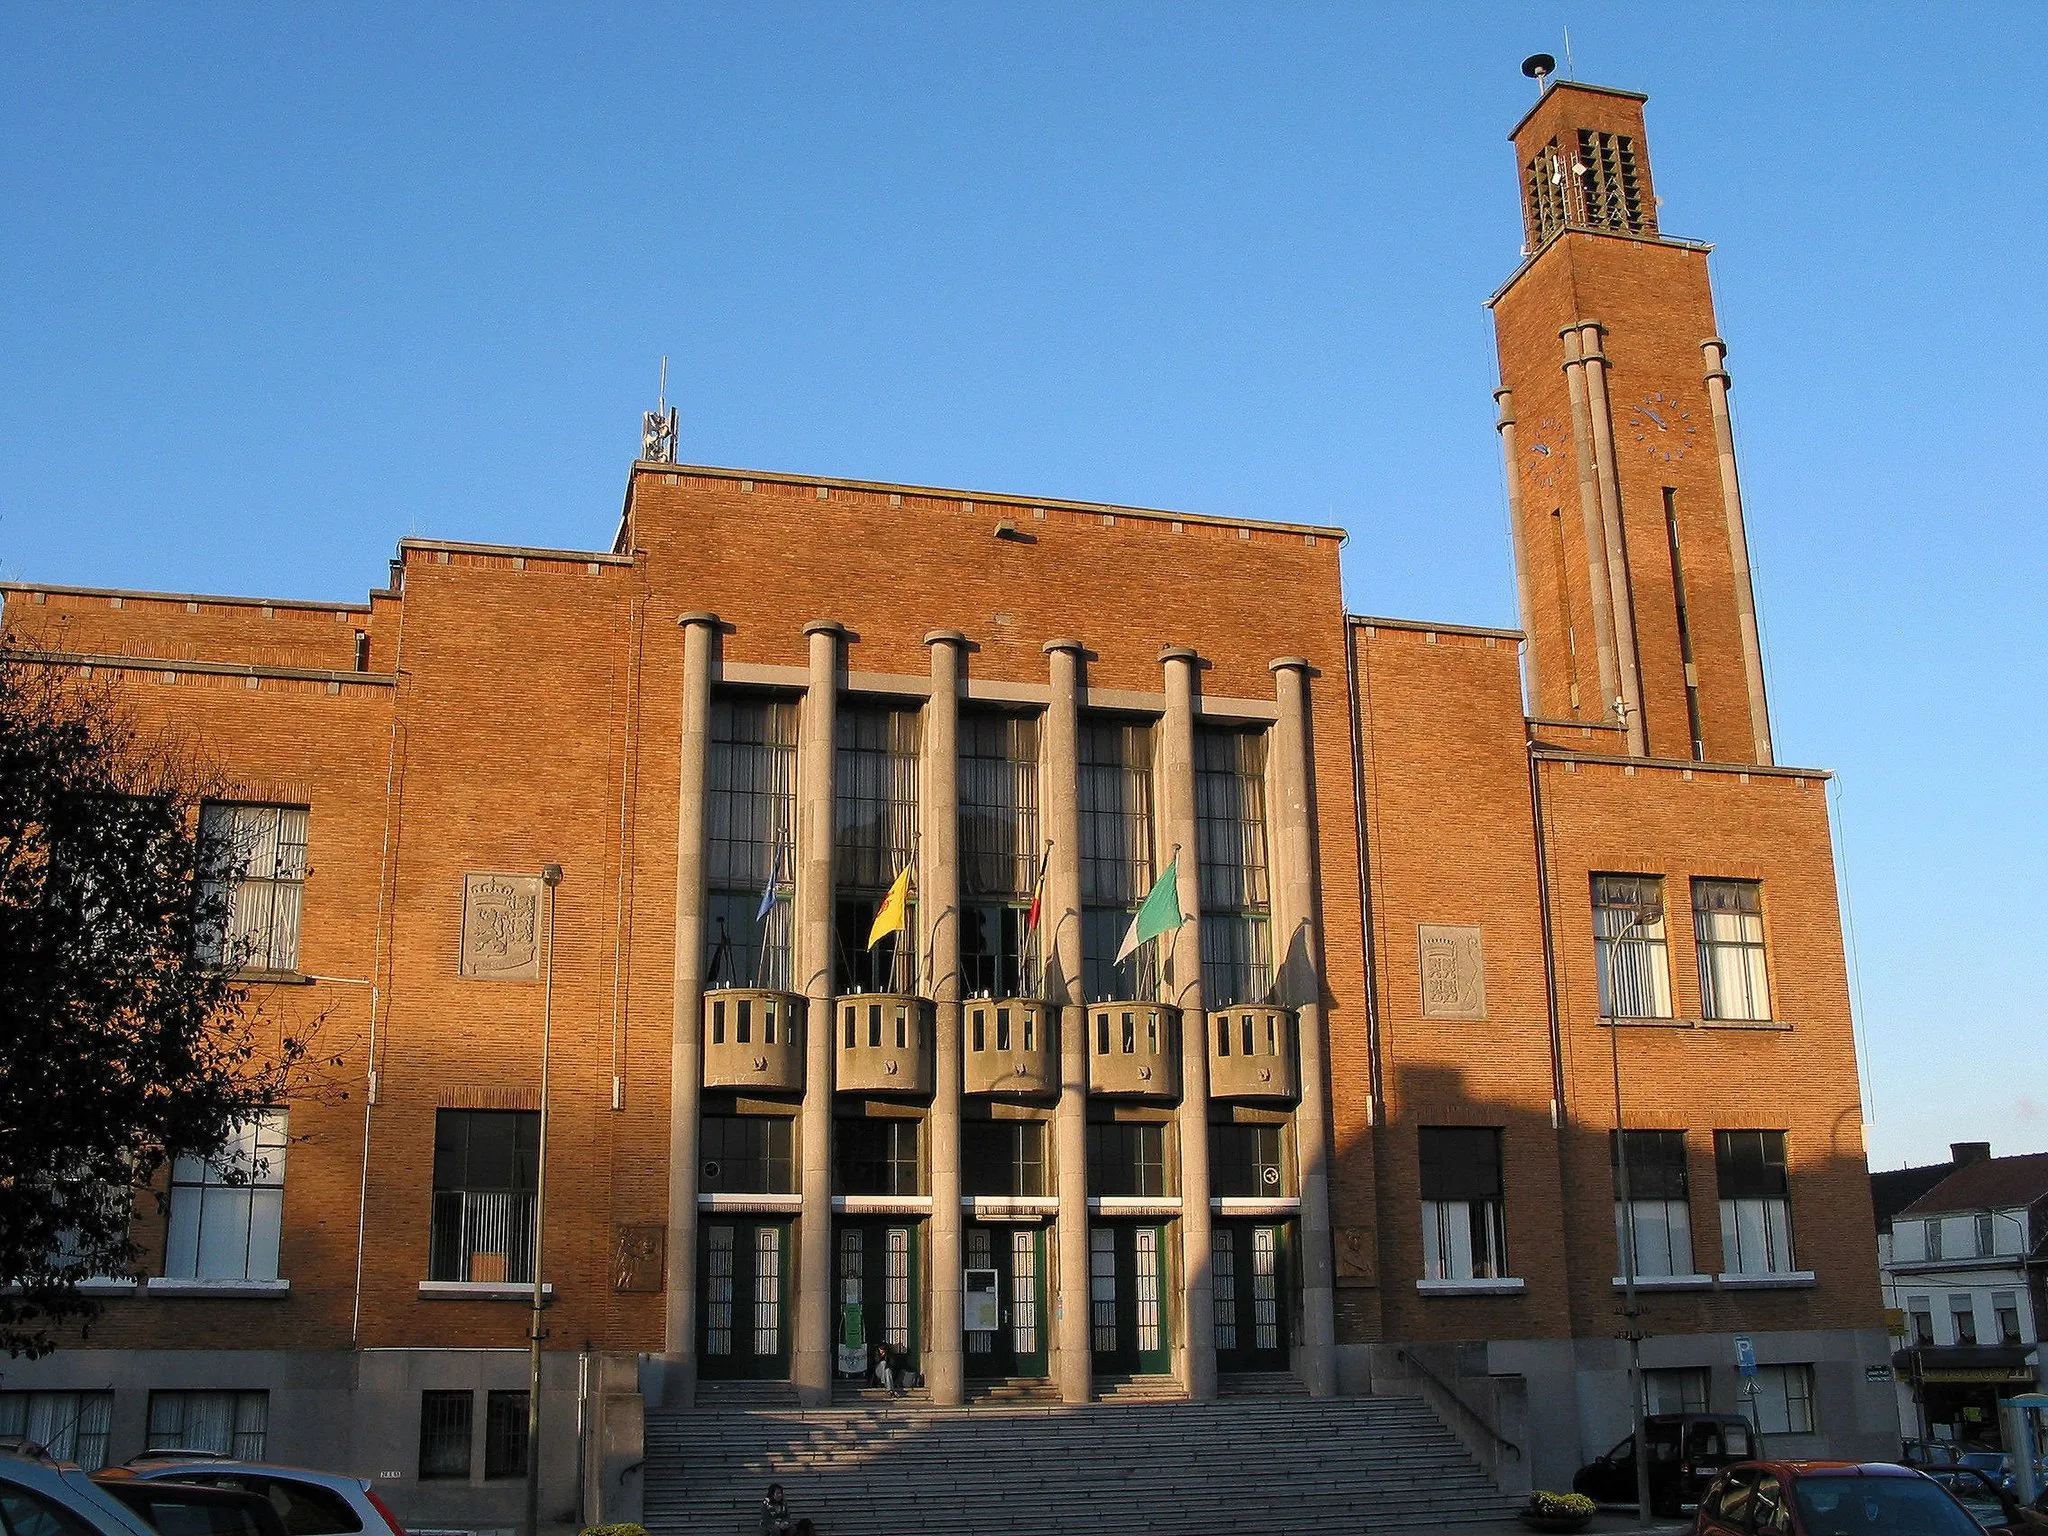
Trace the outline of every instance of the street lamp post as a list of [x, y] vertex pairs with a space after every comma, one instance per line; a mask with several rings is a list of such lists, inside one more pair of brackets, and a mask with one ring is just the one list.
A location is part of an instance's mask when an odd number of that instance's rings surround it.
[[[1651, 1518], [1649, 1451], [1646, 1441], [1646, 1387], [1641, 1360], [1637, 1287], [1638, 1269], [1629, 1166], [1624, 1120], [1619, 1051], [1619, 1016], [1609, 1019], [1615, 1126], [1615, 1146], [1623, 1271], [1625, 1334], [1629, 1347], [1629, 1368], [1636, 1493], [1639, 1520], [1647, 1525]], [[1609, 941], [1610, 964], [1616, 947], [1635, 927], [1662, 919], [1662, 907], [1641, 909]]]
[[529, 1380], [526, 1445], [526, 1487], [525, 1536], [539, 1536], [540, 1422], [544, 1294], [542, 1267], [542, 1237], [544, 1231], [549, 1120], [549, 1068], [552, 1014], [552, 983], [555, 942], [556, 891], [564, 876], [560, 864], [546, 864], [540, 874], [546, 889], [546, 955], [543, 971], [543, 1022], [539, 1103], [539, 1131], [531, 1262], [532, 1282], [529, 1334]]

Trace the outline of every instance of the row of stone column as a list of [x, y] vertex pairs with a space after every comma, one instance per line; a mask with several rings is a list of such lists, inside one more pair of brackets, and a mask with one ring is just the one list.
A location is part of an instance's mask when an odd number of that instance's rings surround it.
[[[799, 1232], [791, 1376], [803, 1401], [828, 1399], [834, 1362], [830, 1153], [834, 1088], [832, 951], [837, 706], [845, 628], [822, 619], [805, 627], [810, 656], [797, 745], [794, 980], [808, 1001], [806, 1088], [800, 1111]], [[958, 890], [958, 714], [967, 638], [954, 630], [928, 634], [932, 687], [924, 713], [918, 894], [936, 1023], [935, 1088], [928, 1115], [930, 1218], [926, 1231], [930, 1304], [923, 1366], [934, 1403], [958, 1403], [963, 1396], [960, 1160], [962, 999]], [[1078, 640], [1048, 642], [1050, 695], [1042, 720], [1041, 814], [1051, 846], [1042, 919], [1061, 1016], [1060, 1092], [1055, 1113], [1057, 1272], [1051, 1319], [1062, 1399], [1086, 1402], [1092, 1389], [1086, 1142], [1087, 1065], [1079, 868], [1078, 745], [1084, 647]], [[1316, 1395], [1334, 1390], [1334, 1299], [1328, 1199], [1328, 1113], [1319, 940], [1315, 928], [1306, 661], [1274, 661], [1278, 710], [1269, 745], [1268, 835], [1276, 966], [1287, 960], [1296, 972], [1302, 1093], [1296, 1116], [1304, 1322], [1297, 1368]], [[1162, 965], [1166, 999], [1184, 1011], [1180, 1146], [1181, 1332], [1178, 1375], [1191, 1398], [1211, 1398], [1216, 1388], [1208, 1153], [1208, 1045], [1200, 960], [1201, 907], [1194, 779], [1194, 734], [1199, 658], [1190, 648], [1163, 650], [1164, 698], [1157, 745], [1155, 858], [1164, 869], [1177, 849], [1180, 908], [1188, 920]], [[687, 1405], [694, 1393], [697, 1339], [697, 1183], [704, 979], [704, 802], [716, 615], [683, 615], [684, 667], [679, 794], [665, 1358], [668, 1402]]]
[[[1601, 690], [1600, 713], [1605, 716], [1619, 705], [1629, 753], [1642, 756], [1647, 750], [1632, 596], [1627, 566], [1602, 323], [1581, 319], [1561, 330], [1586, 552], [1591, 613]], [[1713, 419], [1755, 762], [1768, 766], [1773, 760], [1752, 580], [1732, 434], [1725, 342], [1715, 336], [1702, 342], [1703, 373]], [[1523, 521], [1512, 390], [1504, 387], [1495, 391], [1504, 454], [1522, 621], [1531, 677], [1542, 678], [1529, 549]], [[1539, 700], [1539, 707], [1556, 710], [1557, 702]]]

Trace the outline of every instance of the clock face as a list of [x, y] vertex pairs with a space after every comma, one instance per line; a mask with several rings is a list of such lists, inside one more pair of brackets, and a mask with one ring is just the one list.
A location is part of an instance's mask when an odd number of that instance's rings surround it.
[[1690, 414], [1661, 392], [1650, 392], [1628, 411], [1628, 425], [1637, 443], [1642, 445], [1655, 457], [1666, 462], [1682, 459], [1693, 443], [1698, 428]]

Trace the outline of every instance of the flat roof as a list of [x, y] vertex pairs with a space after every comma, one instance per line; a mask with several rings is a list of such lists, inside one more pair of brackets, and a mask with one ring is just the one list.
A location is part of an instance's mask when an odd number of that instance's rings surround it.
[[1021, 507], [1057, 509], [1143, 519], [1238, 528], [1259, 528], [1331, 538], [1341, 543], [1349, 538], [1348, 530], [1336, 527], [1249, 517], [1231, 517], [1115, 504], [893, 482], [883, 482], [725, 467], [639, 460], [633, 464], [633, 473], [686, 474], [733, 480], [755, 480], [801, 486], [817, 486], [981, 502]]
[[248, 607], [268, 607], [320, 612], [345, 612], [368, 613], [371, 605], [358, 601], [320, 601], [158, 591], [145, 589], [119, 589], [12, 580], [0, 582], [0, 591], [72, 595]]

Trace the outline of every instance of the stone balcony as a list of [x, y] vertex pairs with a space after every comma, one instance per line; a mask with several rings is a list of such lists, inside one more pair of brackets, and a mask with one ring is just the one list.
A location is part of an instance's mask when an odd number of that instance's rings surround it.
[[1291, 1010], [1268, 1005], [1244, 1005], [1213, 1011], [1208, 1015], [1210, 1094], [1215, 1099], [1272, 1100], [1295, 1101], [1300, 1092], [1296, 1014]]
[[805, 1050], [802, 1030], [807, 1002], [801, 995], [772, 989], [722, 988], [705, 992], [704, 1002], [703, 1087], [800, 1094], [805, 1088]]
[[1091, 1095], [1173, 1100], [1181, 1094], [1180, 1050], [1181, 1010], [1158, 1002], [1092, 1002], [1086, 1009], [1088, 1088]]
[[928, 1097], [932, 1094], [935, 1027], [933, 1005], [928, 999], [898, 994], [858, 994], [839, 997], [834, 1003], [838, 1091], [853, 1093], [887, 1093]]
[[962, 1003], [962, 1055], [964, 1092], [975, 1096], [1032, 1097], [1057, 1093], [1059, 1086], [1059, 1060], [1054, 1008], [1042, 1000], [971, 998]]

